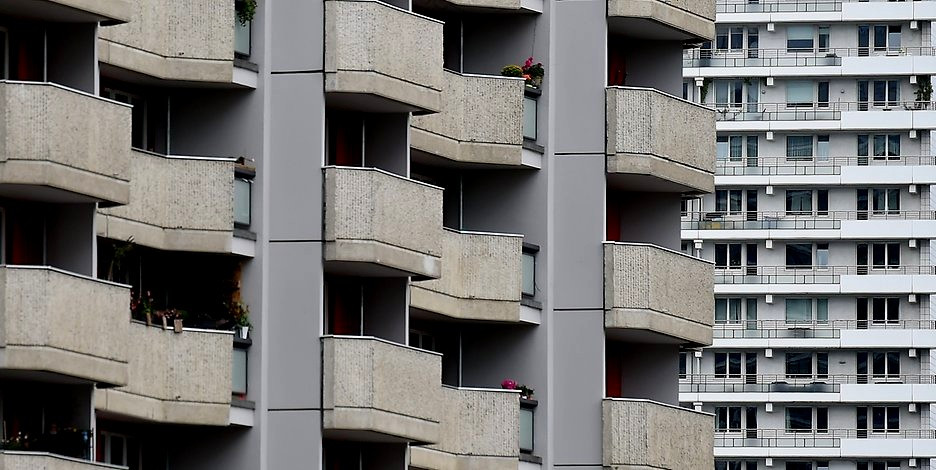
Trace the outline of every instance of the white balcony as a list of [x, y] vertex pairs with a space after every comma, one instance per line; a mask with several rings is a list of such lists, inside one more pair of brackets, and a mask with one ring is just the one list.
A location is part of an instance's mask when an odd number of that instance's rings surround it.
[[893, 348], [916, 348], [927, 349], [936, 348], [936, 320], [909, 320], [881, 321], [834, 320], [822, 322], [787, 322], [783, 320], [763, 320], [716, 324], [713, 330], [713, 346], [723, 348], [788, 348], [851, 349], [892, 347]]
[[776, 211], [747, 212], [731, 214], [690, 212], [683, 216], [681, 223], [683, 240], [808, 240], [825, 239], [840, 240], [929, 239], [936, 238], [936, 211], [911, 210], [907, 211], [842, 211], [834, 210], [805, 214]]
[[822, 432], [814, 431], [792, 432], [775, 429], [758, 429], [733, 432], [715, 432], [715, 457], [742, 456], [756, 458], [770, 457], [775, 458], [799, 457], [822, 458], [928, 458], [936, 457], [936, 431], [911, 429], [884, 433], [867, 430], [849, 429], [831, 429]]
[[864, 266], [808, 266], [796, 267], [774, 266], [747, 267], [734, 269], [715, 268], [715, 294], [850, 294], [869, 293], [892, 294], [928, 294], [936, 292], [936, 273], [933, 266], [902, 266], [883, 268]]
[[826, 158], [804, 159], [792, 159], [785, 157], [765, 156], [751, 159], [717, 160], [716, 165], [715, 185], [722, 186], [752, 185], [756, 186], [777, 185], [817, 185], [821, 186], [894, 184], [898, 185], [921, 184], [936, 184], [936, 157], [929, 155], [918, 156], [902, 155], [882, 157], [858, 156], [831, 156]]
[[760, 374], [735, 377], [707, 374], [691, 374], [679, 380], [680, 402], [730, 403], [800, 403], [804, 402], [832, 404], [841, 403], [891, 403], [902, 404], [931, 402], [936, 396], [936, 381], [932, 375], [900, 374], [885, 376], [845, 374], [817, 375], [809, 377], [793, 377], [782, 374]]

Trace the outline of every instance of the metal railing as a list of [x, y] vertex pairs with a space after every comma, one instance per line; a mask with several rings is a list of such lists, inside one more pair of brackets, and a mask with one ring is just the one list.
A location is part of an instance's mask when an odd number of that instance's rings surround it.
[[689, 212], [683, 215], [680, 226], [684, 230], [736, 230], [787, 229], [791, 230], [812, 229], [840, 229], [842, 220], [936, 220], [936, 211], [904, 210], [871, 210], [867, 211], [849, 210], [834, 210], [832, 211], [813, 211], [805, 213], [801, 211], [764, 211], [727, 213], [721, 212]]
[[936, 165], [936, 156], [927, 156], [902, 155], [898, 156], [867, 156], [789, 157], [781, 156], [720, 159], [716, 161], [716, 175], [738, 176], [745, 175], [840, 175], [842, 167], [853, 166], [921, 166]]
[[815, 66], [840, 66], [844, 57], [882, 57], [905, 56], [936, 56], [936, 47], [910, 46], [907, 47], [867, 47], [795, 49], [791, 48], [773, 49], [703, 49], [697, 48], [685, 50], [683, 54], [683, 67], [792, 67]]
[[839, 101], [804, 103], [739, 103], [706, 105], [716, 112], [716, 120], [723, 121], [793, 121], [816, 120], [840, 120], [842, 112], [858, 111], [869, 112], [884, 112], [897, 110], [910, 111], [922, 111], [936, 109], [932, 102], [892, 100], [878, 101], [871, 101], [851, 102]]
[[841, 275], [936, 275], [936, 266], [899, 266], [885, 267], [863, 266], [799, 266], [795, 267], [779, 266], [741, 266], [728, 268], [716, 266], [714, 283], [719, 284], [839, 284]]
[[719, 339], [812, 338], [833, 339], [841, 337], [841, 330], [909, 330], [913, 329], [926, 330], [936, 329], [936, 320], [893, 320], [889, 321], [869, 320], [853, 320], [805, 321], [801, 322], [782, 320], [745, 320], [729, 322], [716, 322], [713, 331], [713, 337]]
[[[841, 12], [843, 3], [868, 3], [868, 0], [787, 0], [783, 1], [773, 0], [750, 2], [746, 0], [740, 1], [731, 1], [719, 0], [716, 4], [716, 13], [786, 13], [809, 12]], [[898, 3], [893, 0], [869, 0], [874, 3], [883, 2]], [[899, 0], [899, 3], [910, 3], [903, 0]]]
[[729, 431], [715, 430], [715, 447], [840, 447], [842, 439], [936, 439], [936, 430], [920, 429], [886, 430], [860, 429], [797, 430], [775, 429], [746, 429]]
[[679, 392], [701, 393], [744, 392], [754, 393], [785, 392], [834, 393], [840, 392], [840, 385], [893, 384], [936, 384], [936, 376], [920, 374], [875, 375], [871, 374], [831, 374], [807, 376], [794, 376], [783, 374], [690, 374], [680, 378]]

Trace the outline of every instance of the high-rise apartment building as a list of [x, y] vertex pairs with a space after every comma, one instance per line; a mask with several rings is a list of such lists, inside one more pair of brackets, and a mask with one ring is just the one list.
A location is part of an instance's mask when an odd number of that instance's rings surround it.
[[[678, 406], [679, 349], [711, 345], [714, 304], [712, 263], [680, 253], [680, 201], [714, 190], [715, 112], [681, 98], [683, 48], [714, 39], [714, 3], [649, 0], [257, 0], [1, 0], [0, 13], [0, 468], [23, 470], [535, 469], [704, 469], [713, 463], [713, 415]], [[501, 76], [508, 63], [530, 77]]]
[[930, 188], [936, 179], [930, 132], [936, 127], [930, 75], [936, 72], [932, 42], [933, 3], [925, 1], [718, 1], [716, 40], [685, 52], [684, 96], [717, 111], [716, 192], [685, 204], [682, 229], [684, 250], [715, 262], [715, 338], [712, 347], [682, 353], [680, 401], [716, 415], [715, 469], [874, 470], [928, 468], [936, 450], [931, 411], [936, 392], [931, 360], [936, 341], [930, 298], [936, 287], [930, 242], [936, 235]]

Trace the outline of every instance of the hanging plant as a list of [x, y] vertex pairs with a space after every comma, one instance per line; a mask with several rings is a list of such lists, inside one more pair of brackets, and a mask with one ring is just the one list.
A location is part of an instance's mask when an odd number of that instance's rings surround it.
[[930, 76], [921, 76], [918, 78], [917, 89], [915, 92], [917, 102], [929, 102], [931, 99], [933, 90]]
[[702, 85], [700, 89], [700, 104], [705, 104], [708, 91], [710, 85], [712, 80], [711, 78], [705, 78]]
[[248, 22], [252, 21], [255, 15], [257, 6], [257, 0], [235, 0], [235, 7], [237, 21], [243, 26], [246, 26]]

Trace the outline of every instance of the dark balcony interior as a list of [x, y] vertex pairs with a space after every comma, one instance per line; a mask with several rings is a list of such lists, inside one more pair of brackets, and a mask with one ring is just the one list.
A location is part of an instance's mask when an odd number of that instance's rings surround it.
[[407, 308], [406, 303], [407, 298], [406, 294], [407, 278], [375, 278], [329, 275], [325, 281], [326, 334], [331, 335], [362, 336], [371, 336], [399, 344], [407, 344], [407, 334], [405, 330]]
[[[607, 191], [606, 202], [606, 241], [648, 243], [678, 251], [681, 247], [679, 210], [682, 197], [677, 193], [651, 193], [633, 192], [611, 188]], [[661, 214], [672, 214], [662, 218]]]
[[57, 384], [5, 379], [0, 382], [0, 402], [2, 402], [2, 436], [0, 436], [0, 450], [46, 452], [74, 458], [87, 460], [91, 458], [91, 427], [90, 405], [92, 386]]
[[653, 88], [677, 96], [682, 97], [682, 46], [680, 42], [651, 40], [614, 33], [608, 35], [608, 81], [607, 86], [628, 86]]
[[675, 344], [638, 343], [618, 341], [608, 338], [605, 345], [606, 361], [605, 395], [609, 398], [627, 398], [650, 399], [660, 402], [678, 405], [678, 390], [670, 384], [677, 383], [679, 374], [678, 353], [679, 346]]
[[[4, 10], [8, 9], [10, 3], [17, 4], [22, 2], [15, 0], [6, 0], [0, 6], [0, 79], [35, 82], [51, 82], [91, 93], [94, 93], [95, 61], [95, 24], [39, 22], [4, 15]], [[13, 6], [12, 11], [25, 11], [22, 7]], [[33, 1], [27, 3], [40, 4], [45, 2]]]
[[408, 118], [406, 114], [392, 113], [364, 113], [332, 108], [326, 110], [326, 165], [376, 168], [408, 178]]

